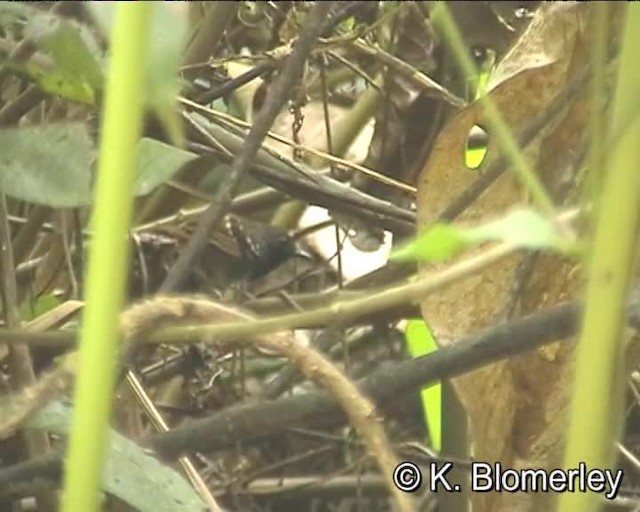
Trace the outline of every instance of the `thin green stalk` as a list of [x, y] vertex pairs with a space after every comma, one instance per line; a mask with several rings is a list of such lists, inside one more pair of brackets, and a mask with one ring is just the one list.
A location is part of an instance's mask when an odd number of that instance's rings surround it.
[[592, 90], [592, 97], [590, 111], [589, 171], [586, 177], [587, 181], [584, 192], [586, 195], [585, 202], [590, 202], [593, 206], [591, 215], [595, 215], [598, 208], [598, 193], [601, 187], [605, 160], [606, 118], [604, 110], [606, 94], [606, 73], [607, 55], [608, 21], [611, 5], [607, 2], [596, 2], [594, 6], [595, 13], [594, 20], [594, 40], [591, 60], [593, 75], [591, 86]]
[[[575, 387], [564, 468], [573, 468], [583, 461], [589, 469], [603, 469], [615, 463], [615, 443], [621, 432], [623, 385], [626, 376], [623, 361], [623, 329], [626, 313], [625, 305], [636, 258], [640, 212], [640, 184], [638, 180], [637, 167], [640, 156], [640, 116], [629, 123], [627, 112], [637, 94], [637, 85], [640, 81], [640, 70], [637, 65], [637, 42], [640, 38], [640, 4], [628, 2], [612, 121], [611, 133], [620, 133], [619, 138], [608, 159], [606, 173], [603, 177], [600, 206], [597, 215], [587, 276], [586, 304], [579, 343], [577, 351]], [[559, 512], [590, 512], [598, 510], [601, 497], [593, 493], [563, 493], [559, 499]], [[627, 122], [627, 130], [619, 130]]]
[[[552, 201], [541, 182], [533, 171], [519, 147], [517, 141], [490, 96], [482, 95], [477, 100], [484, 110], [489, 130], [496, 139], [505, 155], [511, 162], [513, 167], [526, 189], [531, 195], [534, 202], [543, 213], [554, 216], [555, 209]], [[478, 77], [478, 71], [475, 64], [466, 47], [461, 34], [445, 2], [440, 1], [436, 3], [433, 16], [442, 29], [442, 33], [457, 60], [459, 65], [466, 77]]]
[[86, 301], [79, 341], [78, 370], [74, 401], [74, 409], [66, 471], [62, 510], [66, 512], [87, 512], [98, 510], [112, 398], [119, 331], [119, 315], [123, 304], [128, 266], [128, 232], [131, 216], [137, 142], [141, 132], [149, 26], [153, 3], [141, 2], [117, 3], [112, 39], [110, 67], [107, 82], [95, 201], [92, 223], [95, 236], [90, 244], [86, 284]]

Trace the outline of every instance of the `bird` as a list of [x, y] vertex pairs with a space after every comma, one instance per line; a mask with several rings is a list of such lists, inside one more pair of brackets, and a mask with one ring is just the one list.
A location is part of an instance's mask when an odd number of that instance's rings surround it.
[[243, 275], [249, 280], [254, 280], [265, 276], [294, 256], [310, 257], [308, 253], [302, 249], [288, 232], [280, 227], [246, 218], [242, 218], [236, 215], [226, 215], [225, 220], [225, 226], [228, 232], [237, 244], [240, 259], [243, 269]]
[[287, 231], [276, 226], [246, 218], [241, 218], [235, 215], [226, 215], [225, 220], [225, 227], [236, 243], [239, 251], [239, 255], [243, 268], [243, 273], [250, 281], [263, 277], [285, 262], [290, 258], [296, 256], [309, 256], [297, 244]]
[[[207, 245], [201, 254], [195, 274], [206, 277], [214, 286], [223, 288], [236, 282], [245, 281], [251, 282], [264, 277], [293, 257], [312, 259], [311, 254], [307, 251], [283, 228], [243, 216], [226, 214], [220, 226], [211, 233]], [[169, 260], [173, 260], [184, 246], [195, 229], [197, 219], [186, 219], [181, 222], [169, 225], [159, 226], [146, 233], [142, 240], [148, 244], [165, 251], [169, 250], [171, 255]], [[170, 267], [171, 263], [165, 260], [166, 266]]]

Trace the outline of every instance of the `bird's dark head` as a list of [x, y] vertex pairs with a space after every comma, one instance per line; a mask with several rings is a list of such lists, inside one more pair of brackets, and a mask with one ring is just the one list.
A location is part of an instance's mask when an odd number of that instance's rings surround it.
[[228, 216], [227, 225], [230, 233], [236, 241], [246, 270], [246, 275], [251, 279], [257, 279], [264, 276], [291, 258], [297, 255], [308, 257], [309, 255], [300, 249], [297, 243], [284, 229], [264, 223], [247, 220], [232, 216]]

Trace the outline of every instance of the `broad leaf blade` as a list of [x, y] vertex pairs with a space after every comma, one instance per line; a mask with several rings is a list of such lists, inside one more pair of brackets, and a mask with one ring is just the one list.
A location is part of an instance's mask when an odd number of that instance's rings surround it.
[[197, 158], [197, 155], [149, 138], [144, 138], [140, 140], [138, 149], [139, 153], [138, 176], [136, 181], [135, 190], [136, 195], [145, 195], [150, 193], [161, 184], [166, 182], [181, 168], [187, 163]]
[[85, 126], [81, 123], [58, 123], [54, 124], [18, 128], [0, 128], [0, 187], [7, 195], [33, 203], [44, 204], [57, 208], [75, 207], [89, 203], [91, 197], [90, 170], [94, 154], [93, 144], [89, 137]]
[[104, 74], [101, 50], [90, 32], [85, 27], [69, 20], [47, 13], [37, 12], [28, 22], [25, 32], [26, 37], [33, 41], [41, 53], [51, 58], [53, 66], [43, 66], [36, 60], [31, 60], [24, 70], [48, 92], [93, 105], [98, 90], [102, 87]]
[[[48, 205], [55, 208], [70, 208], [89, 205], [92, 200], [92, 169], [97, 155], [97, 151], [84, 123], [56, 123], [15, 128], [0, 128], [0, 188], [9, 196], [32, 203]], [[138, 171], [135, 187], [135, 195], [146, 195], [170, 178], [184, 165], [198, 156], [152, 139], [144, 138], [139, 142]]]
[[[175, 471], [152, 457], [141, 447], [115, 431], [111, 431], [104, 477], [103, 490], [119, 498], [138, 511], [160, 512], [187, 511], [200, 512], [207, 509], [200, 497], [184, 478]], [[29, 423], [30, 428], [45, 430], [64, 436], [68, 435], [71, 409], [59, 401], [48, 405], [35, 416]]]

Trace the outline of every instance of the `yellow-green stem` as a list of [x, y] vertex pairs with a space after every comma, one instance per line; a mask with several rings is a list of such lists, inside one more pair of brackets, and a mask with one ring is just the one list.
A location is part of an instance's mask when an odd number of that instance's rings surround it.
[[[640, 77], [640, 71], [637, 65], [637, 42], [640, 38], [640, 4], [628, 2], [612, 122], [611, 133], [620, 134], [606, 162], [606, 172], [603, 177], [600, 205], [597, 213], [587, 274], [586, 305], [577, 353], [575, 387], [564, 466], [571, 469], [583, 461], [588, 469], [605, 468], [614, 463], [614, 446], [620, 433], [623, 383], [626, 377], [622, 358], [623, 350], [623, 329], [626, 311], [625, 306], [635, 262], [640, 214], [640, 183], [636, 166], [640, 160], [640, 116], [628, 123], [628, 109], [634, 102]], [[592, 512], [599, 509], [600, 496], [593, 493], [566, 493], [559, 496], [559, 512]], [[620, 129], [626, 123], [626, 129]]]
[[593, 23], [594, 27], [593, 47], [591, 58], [593, 73], [591, 84], [592, 94], [592, 101], [590, 109], [590, 118], [589, 171], [586, 177], [586, 186], [583, 192], [586, 196], [583, 201], [593, 204], [590, 215], [594, 216], [598, 208], [600, 198], [598, 196], [601, 189], [605, 158], [605, 144], [607, 121], [604, 110], [606, 94], [606, 69], [608, 44], [607, 46], [609, 14], [612, 6], [606, 2], [595, 2], [594, 7], [595, 14]]
[[115, 373], [116, 354], [119, 332], [119, 314], [122, 307], [128, 271], [128, 230], [131, 216], [137, 142], [141, 131], [149, 24], [154, 3], [140, 2], [117, 3], [112, 38], [110, 65], [107, 82], [92, 227], [95, 234], [90, 244], [86, 284], [86, 303], [80, 335], [77, 378], [69, 448], [65, 471], [65, 485], [62, 508], [66, 512], [89, 512], [98, 510], [104, 463]]

